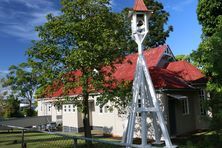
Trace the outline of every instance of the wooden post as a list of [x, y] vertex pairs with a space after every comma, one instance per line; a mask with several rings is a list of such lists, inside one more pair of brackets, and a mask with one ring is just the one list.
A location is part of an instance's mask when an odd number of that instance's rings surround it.
[[22, 131], [22, 148], [25, 148], [24, 139], [24, 128]]
[[74, 142], [73, 144], [73, 148], [77, 148], [77, 139], [75, 138], [73, 138]]

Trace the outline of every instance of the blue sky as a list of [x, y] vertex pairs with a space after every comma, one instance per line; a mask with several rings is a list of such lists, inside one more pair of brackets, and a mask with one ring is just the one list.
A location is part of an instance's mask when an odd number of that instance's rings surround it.
[[[0, 0], [0, 65], [0, 72], [5, 73], [10, 65], [16, 65], [27, 60], [24, 54], [26, 49], [31, 46], [31, 40], [35, 40], [38, 39], [37, 34], [34, 27], [42, 24], [46, 21], [45, 17], [48, 13], [59, 14], [59, 0]], [[166, 10], [170, 13], [170, 17], [168, 23], [169, 25], [173, 25], [174, 29], [170, 36], [167, 40], [167, 44], [169, 44], [175, 55], [182, 54], [189, 54], [193, 50], [197, 49], [198, 45], [202, 39], [200, 39], [201, 33], [201, 27], [198, 23], [196, 13], [197, 0], [157, 0], [162, 2]], [[112, 0], [112, 6], [115, 11], [120, 11], [126, 7], [132, 7], [134, 3], [134, 0]]]

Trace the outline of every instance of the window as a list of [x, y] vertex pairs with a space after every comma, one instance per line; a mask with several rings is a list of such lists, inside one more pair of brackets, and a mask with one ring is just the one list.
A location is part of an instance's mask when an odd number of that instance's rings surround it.
[[48, 111], [51, 111], [51, 104], [48, 104]]
[[112, 107], [107, 105], [108, 106], [104, 106], [104, 113], [113, 113], [113, 108]]
[[200, 114], [202, 115], [206, 115], [207, 113], [206, 109], [204, 105], [204, 103], [206, 100], [206, 94], [204, 90], [202, 88], [199, 92], [200, 102]]
[[57, 106], [57, 112], [60, 112], [61, 110], [61, 106]]
[[67, 108], [65, 104], [64, 107], [64, 112], [68, 111], [67, 110], [66, 108]]
[[103, 113], [103, 107], [101, 105], [100, 108], [99, 112], [102, 113]]
[[72, 105], [72, 112], [75, 112], [76, 110], [75, 105]]
[[182, 112], [184, 115], [188, 115], [189, 113], [189, 102], [188, 98], [184, 99], [182, 101], [182, 107], [183, 105], [182, 110], [183, 108]]
[[91, 111], [95, 111], [95, 106], [94, 101], [93, 101], [89, 103], [89, 108]]
[[68, 105], [68, 111], [71, 112], [71, 105]]
[[76, 111], [75, 105], [71, 104], [67, 105], [64, 105], [63, 107], [63, 111], [66, 112], [71, 113]]
[[110, 112], [109, 111], [108, 108], [109, 110], [109, 106], [105, 106], [104, 111], [106, 113]]

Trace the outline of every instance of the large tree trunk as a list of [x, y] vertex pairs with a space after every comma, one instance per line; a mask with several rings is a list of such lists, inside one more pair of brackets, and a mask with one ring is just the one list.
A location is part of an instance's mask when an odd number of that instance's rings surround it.
[[[85, 137], [90, 138], [92, 138], [91, 131], [90, 121], [89, 118], [90, 118], [89, 115], [89, 105], [88, 100], [89, 102], [89, 98], [88, 85], [89, 87], [88, 81], [88, 77], [86, 73], [85, 73], [86, 71], [87, 70], [82, 70], [83, 74], [84, 74], [83, 77], [84, 78], [82, 87], [83, 91], [83, 115], [84, 115], [83, 119], [84, 131]], [[87, 148], [92, 148], [92, 143], [91, 141], [87, 141], [86, 139]]]
[[[83, 117], [84, 131], [85, 137], [90, 138], [92, 138], [91, 131], [91, 127], [89, 117], [90, 119], [89, 114], [89, 103], [88, 105], [89, 94], [87, 93], [86, 92], [83, 96], [83, 101], [84, 105], [83, 109], [84, 119]], [[92, 148], [92, 142], [88, 141], [86, 141], [87, 145], [88, 148]]]

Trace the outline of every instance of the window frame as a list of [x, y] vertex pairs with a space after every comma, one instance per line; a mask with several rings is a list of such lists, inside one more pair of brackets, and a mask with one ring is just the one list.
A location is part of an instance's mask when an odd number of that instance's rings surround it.
[[189, 115], [190, 113], [189, 100], [190, 99], [186, 98], [182, 100], [182, 114], [185, 115]]
[[51, 110], [52, 104], [50, 102], [47, 106], [47, 111], [50, 112], [51, 112]]
[[66, 105], [62, 105], [64, 106], [63, 111], [63, 112], [67, 112], [67, 106]]
[[72, 107], [72, 111], [73, 113], [76, 112], [76, 107], [73, 103]]
[[102, 106], [99, 106], [99, 114], [103, 114], [104, 112], [104, 110]]
[[206, 93], [207, 92], [203, 89], [200, 89], [199, 93], [199, 97], [200, 101], [199, 99], [200, 105], [200, 115], [202, 116], [206, 116], [207, 114], [207, 109], [205, 108], [203, 103], [207, 100]]

